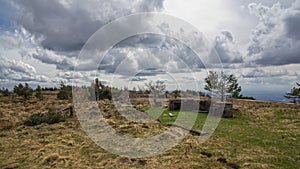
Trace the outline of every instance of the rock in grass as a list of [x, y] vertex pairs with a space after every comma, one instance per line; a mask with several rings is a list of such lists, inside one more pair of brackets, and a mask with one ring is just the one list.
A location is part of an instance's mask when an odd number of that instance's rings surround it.
[[236, 164], [232, 163], [229, 163], [226, 165], [234, 169], [240, 169], [240, 166]]
[[227, 163], [227, 160], [226, 159], [221, 157], [222, 158], [218, 158], [217, 161], [223, 163]]
[[202, 151], [200, 154], [204, 155], [210, 158], [212, 155], [211, 153]]

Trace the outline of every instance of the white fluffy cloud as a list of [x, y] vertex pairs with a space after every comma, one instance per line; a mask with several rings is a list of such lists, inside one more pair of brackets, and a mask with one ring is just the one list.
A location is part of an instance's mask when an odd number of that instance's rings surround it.
[[242, 63], [243, 61], [243, 57], [239, 47], [231, 32], [227, 31], [224, 31], [220, 33], [222, 34], [216, 36], [215, 41], [215, 48], [218, 53], [222, 63], [226, 64], [227, 63]]
[[6, 57], [0, 56], [0, 77], [1, 81], [13, 80], [16, 81], [28, 81], [47, 82], [47, 80], [49, 80], [46, 76], [40, 75], [37, 74], [35, 68], [32, 66], [21, 61], [17, 61], [13, 59], [7, 59]]
[[62, 55], [57, 54], [57, 52], [51, 51], [40, 47], [36, 38], [23, 28], [14, 30], [16, 32], [5, 32], [0, 35], [0, 59], [1, 57], [0, 66], [1, 72], [0, 74], [2, 81], [13, 84], [20, 82], [25, 81], [37, 82], [45, 84], [49, 83], [53, 80], [55, 73], [61, 69], [65, 69], [69, 70], [68, 68], [74, 65], [72, 58]]

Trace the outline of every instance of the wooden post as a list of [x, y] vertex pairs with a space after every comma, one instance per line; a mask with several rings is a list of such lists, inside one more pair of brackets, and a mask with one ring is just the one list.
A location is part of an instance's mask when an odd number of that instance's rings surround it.
[[70, 106], [70, 116], [73, 116], [73, 108], [74, 107]]
[[96, 101], [100, 100], [99, 99], [99, 80], [97, 77], [95, 80], [95, 93]]

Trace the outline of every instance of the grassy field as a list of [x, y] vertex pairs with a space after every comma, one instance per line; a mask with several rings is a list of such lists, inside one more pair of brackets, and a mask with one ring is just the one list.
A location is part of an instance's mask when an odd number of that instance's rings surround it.
[[[14, 103], [15, 107], [10, 107], [13, 103], [7, 100], [1, 102], [1, 108], [0, 119], [22, 119], [10, 127], [0, 129], [0, 168], [239, 168], [299, 168], [300, 160], [300, 109], [284, 108], [241, 108], [234, 110], [234, 118], [230, 119], [222, 119], [218, 127], [208, 141], [202, 144], [198, 143], [198, 136], [190, 134], [179, 144], [172, 149], [158, 156], [146, 158], [133, 158], [121, 157], [107, 152], [92, 141], [81, 128], [79, 123], [76, 117], [68, 117], [65, 122], [53, 124], [42, 124], [35, 126], [24, 126], [21, 121], [27, 118], [30, 114], [45, 111], [45, 106], [67, 104], [62, 102], [53, 103], [53, 100], [42, 103], [28, 104]], [[134, 124], [133, 127], [125, 127], [131, 123], [124, 122], [123, 118], [116, 119], [114, 110], [107, 108], [106, 113], [109, 114], [109, 120], [114, 127], [131, 135], [141, 137], [150, 133], [162, 131], [170, 124], [174, 122], [178, 113], [165, 110], [160, 114], [161, 110], [151, 110], [150, 114], [159, 118], [162, 124], [157, 123], [153, 123], [138, 125]], [[194, 129], [201, 129], [206, 118], [206, 114], [198, 114]], [[106, 102], [99, 102], [100, 106], [109, 107], [110, 103]], [[182, 112], [185, 116], [189, 116], [189, 112]], [[169, 117], [168, 113], [174, 114], [174, 117]]]

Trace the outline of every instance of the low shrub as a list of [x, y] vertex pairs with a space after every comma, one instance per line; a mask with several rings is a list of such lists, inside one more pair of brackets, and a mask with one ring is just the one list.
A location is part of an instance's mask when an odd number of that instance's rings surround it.
[[60, 113], [53, 112], [49, 111], [46, 115], [45, 113], [45, 122], [49, 124], [52, 124], [61, 122], [65, 121], [65, 117], [62, 117], [64, 116]]
[[38, 125], [44, 123], [44, 115], [39, 113], [40, 114], [34, 114], [30, 116], [26, 121], [25, 119], [24, 125], [29, 126], [33, 126]]
[[44, 114], [42, 114], [40, 113], [31, 115], [28, 119], [24, 121], [24, 125], [29, 126], [33, 126], [38, 125], [43, 123], [52, 124], [61, 122], [65, 121], [65, 117], [63, 115], [52, 110], [49, 110], [48, 113]]

